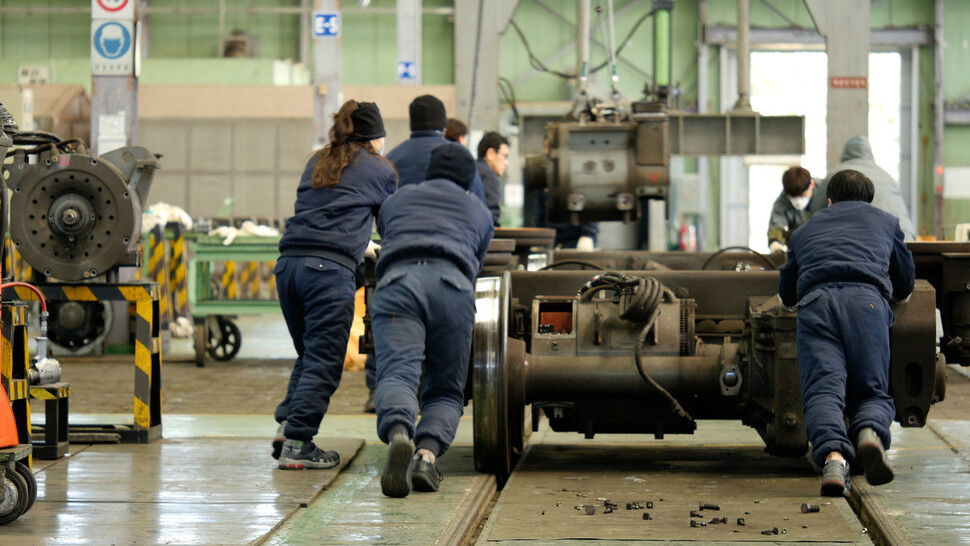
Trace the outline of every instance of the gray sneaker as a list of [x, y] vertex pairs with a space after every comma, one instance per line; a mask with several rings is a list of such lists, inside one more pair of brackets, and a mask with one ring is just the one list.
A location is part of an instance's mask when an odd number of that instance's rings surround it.
[[284, 433], [286, 422], [285, 420], [279, 424], [272, 442], [272, 457], [278, 460], [282, 451], [283, 445], [286, 440]]
[[859, 433], [857, 440], [856, 453], [857, 462], [864, 468], [867, 481], [870, 485], [877, 486], [891, 482], [894, 478], [894, 474], [884, 450], [881, 440], [872, 428], [863, 428]]
[[821, 495], [830, 497], [847, 496], [850, 488], [849, 467], [848, 462], [835, 459], [826, 462], [823, 468], [821, 479]]
[[305, 442], [297, 440], [287, 439], [283, 445], [279, 459], [279, 469], [324, 469], [336, 467], [340, 464], [339, 454], [335, 451], [324, 451], [320, 449], [312, 442]]

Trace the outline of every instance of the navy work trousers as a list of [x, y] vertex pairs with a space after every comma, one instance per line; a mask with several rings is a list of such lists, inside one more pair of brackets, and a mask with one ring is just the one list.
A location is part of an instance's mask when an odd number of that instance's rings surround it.
[[[453, 441], [463, 409], [463, 393], [467, 374], [475, 312], [474, 285], [455, 264], [443, 259], [400, 260], [386, 269], [375, 290], [371, 312], [377, 356], [377, 384], [375, 398], [378, 437], [387, 443], [389, 431], [396, 425], [403, 425], [419, 447], [438, 444], [438, 455], [443, 454]], [[418, 409], [417, 394], [421, 378], [423, 362], [425, 367], [424, 381], [420, 404], [421, 420], [415, 427]]]
[[354, 309], [355, 293], [354, 272], [332, 261], [316, 257], [280, 257], [274, 270], [281, 309], [298, 355], [290, 376], [285, 399], [276, 407], [275, 416], [277, 422], [287, 421], [284, 433], [287, 439], [310, 441], [316, 435], [333, 393], [338, 387], [342, 374]]
[[812, 460], [822, 467], [829, 452], [838, 451], [851, 463], [855, 457], [854, 441], [862, 428], [870, 427], [877, 433], [885, 448], [889, 448], [891, 439], [889, 428], [895, 414], [893, 399], [888, 393], [890, 356], [889, 329], [895, 319], [888, 303], [874, 286], [858, 283], [829, 283], [814, 288], [798, 303], [797, 328], [797, 350], [802, 392], [802, 400], [808, 438], [812, 446]]

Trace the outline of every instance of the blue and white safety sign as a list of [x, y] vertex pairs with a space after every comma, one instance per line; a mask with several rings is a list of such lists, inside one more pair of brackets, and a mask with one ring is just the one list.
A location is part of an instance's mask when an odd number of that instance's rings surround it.
[[397, 78], [400, 80], [413, 80], [417, 79], [417, 63], [412, 61], [398, 61], [397, 66]]
[[314, 12], [312, 19], [314, 37], [339, 37], [340, 29], [340, 17], [339, 13], [327, 12]]
[[134, 73], [134, 22], [117, 20], [93, 20], [91, 30], [92, 39], [91, 46], [92, 75], [130, 75]]

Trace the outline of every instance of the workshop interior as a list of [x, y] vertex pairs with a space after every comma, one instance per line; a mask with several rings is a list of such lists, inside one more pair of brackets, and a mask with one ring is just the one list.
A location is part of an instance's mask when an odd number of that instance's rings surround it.
[[[970, 153], [970, 2], [960, 0], [33, 0], [0, 0], [0, 140], [3, 246], [0, 255], [0, 544], [174, 543], [179, 544], [460, 544], [576, 542], [954, 544], [966, 542], [970, 495]], [[495, 229], [474, 284], [475, 313], [461, 420], [441, 467], [441, 489], [390, 499], [380, 484], [388, 448], [379, 436], [367, 366], [381, 333], [369, 312], [382, 283], [381, 253], [358, 260], [356, 306], [341, 374], [314, 443], [340, 453], [333, 468], [286, 471], [269, 456], [284, 429], [274, 412], [305, 349], [294, 346], [276, 280], [282, 240], [303, 192], [306, 165], [334, 137], [334, 117], [347, 100], [374, 102], [383, 116], [384, 154], [414, 137], [413, 100], [429, 94], [467, 128], [466, 149], [488, 169], [482, 138], [497, 132], [506, 141], [508, 167], [498, 173]], [[775, 208], [835, 210], [823, 190], [857, 142], [864, 142], [868, 164], [886, 176], [871, 204], [911, 224], [904, 240], [916, 277], [909, 298], [889, 301], [888, 394], [893, 412], [887, 457], [896, 479], [878, 488], [848, 463], [844, 495], [822, 496], [802, 395], [806, 299], [786, 306], [778, 284], [800, 250], [793, 241], [825, 215], [778, 227]], [[793, 166], [811, 173], [811, 185], [790, 194], [783, 180]], [[865, 333], [838, 342], [879, 349]], [[881, 207], [887, 187], [898, 207]]]

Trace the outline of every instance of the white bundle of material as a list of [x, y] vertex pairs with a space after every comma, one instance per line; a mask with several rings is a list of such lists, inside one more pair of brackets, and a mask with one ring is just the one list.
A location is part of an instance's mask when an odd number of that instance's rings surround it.
[[254, 222], [246, 220], [242, 223], [240, 228], [235, 228], [231, 226], [224, 226], [211, 230], [208, 235], [224, 238], [223, 245], [230, 245], [239, 236], [279, 237], [280, 233], [279, 230], [267, 225], [259, 225]]
[[141, 232], [144, 233], [150, 232], [155, 226], [160, 225], [164, 227], [168, 222], [176, 222], [181, 223], [185, 230], [191, 230], [193, 221], [189, 214], [182, 208], [162, 202], [159, 202], [152, 205], [142, 213], [142, 221]]

